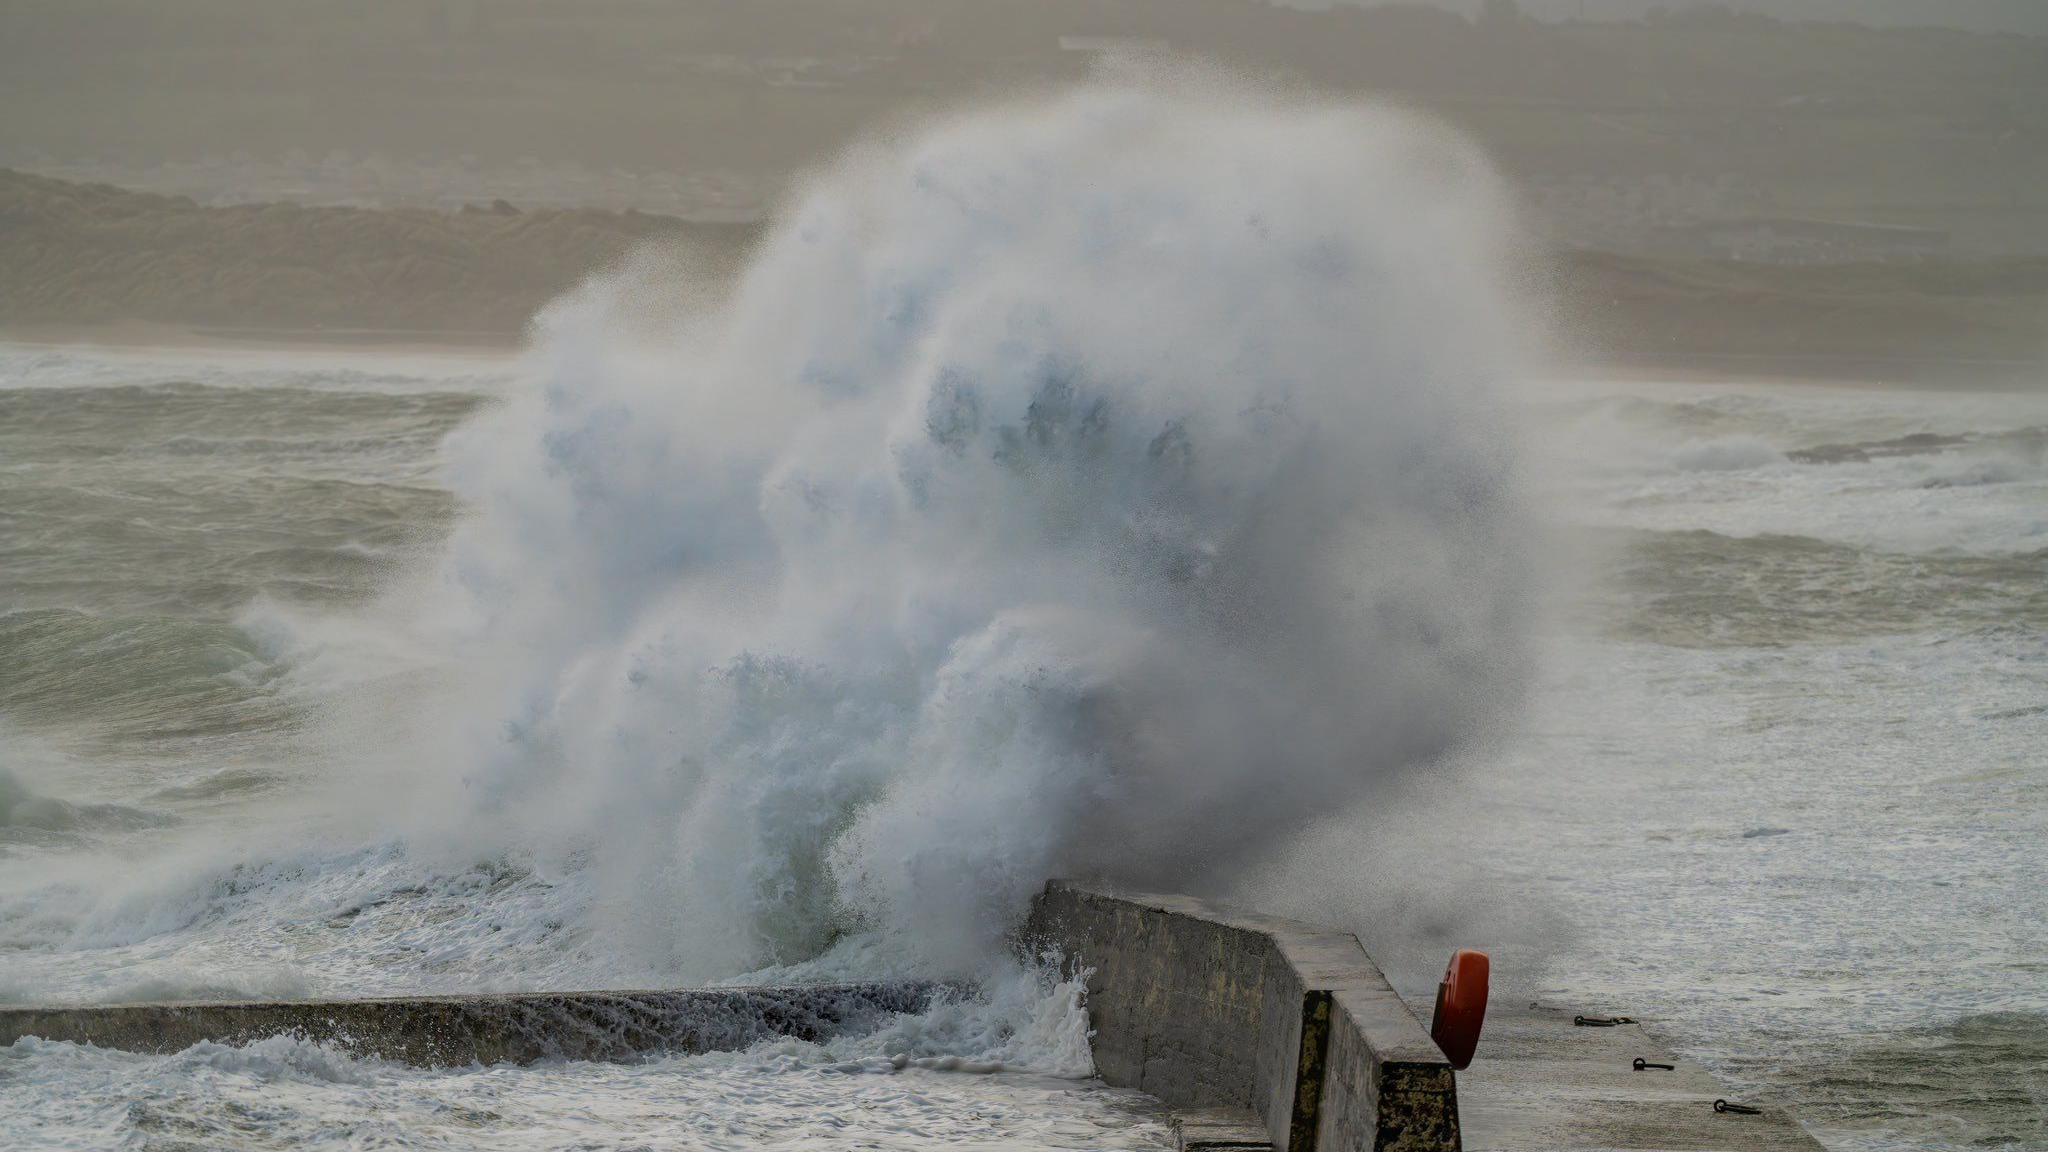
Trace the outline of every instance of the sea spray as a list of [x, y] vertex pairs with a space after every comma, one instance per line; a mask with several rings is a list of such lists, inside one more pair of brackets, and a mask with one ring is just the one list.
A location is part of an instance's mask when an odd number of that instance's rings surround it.
[[978, 111], [852, 153], [803, 184], [730, 293], [649, 336], [647, 277], [595, 281], [542, 316], [528, 380], [448, 442], [449, 477], [468, 509], [427, 591], [394, 606], [446, 641], [458, 702], [431, 709], [424, 794], [461, 850], [561, 859], [600, 876], [590, 930], [652, 972], [687, 981], [805, 960], [850, 936], [881, 933], [897, 961], [957, 969], [988, 953], [1046, 877], [1069, 873], [1197, 889], [1262, 856], [1313, 815], [1359, 802], [1483, 732], [1518, 689], [1527, 577], [1511, 437], [1495, 391], [1514, 365], [1521, 329], [1503, 284], [1499, 194], [1483, 162], [1444, 132], [1380, 110], [1262, 98], [1234, 90], [1105, 86]]

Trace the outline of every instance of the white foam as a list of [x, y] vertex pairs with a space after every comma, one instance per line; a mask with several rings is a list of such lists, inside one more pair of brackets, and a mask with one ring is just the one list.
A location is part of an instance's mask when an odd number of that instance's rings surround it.
[[559, 910], [623, 967], [676, 982], [815, 958], [847, 934], [880, 931], [915, 944], [892, 959], [972, 972], [1048, 876], [1079, 872], [1189, 888], [1266, 851], [1308, 812], [1365, 802], [1385, 783], [1479, 734], [1516, 691], [1528, 577], [1511, 436], [1494, 387], [1513, 370], [1521, 330], [1500, 283], [1499, 214], [1492, 177], [1463, 146], [1409, 120], [1352, 106], [1284, 103], [1197, 86], [1172, 92], [1110, 86], [965, 115], [841, 160], [797, 196], [730, 297], [666, 326], [645, 324], [648, 292], [701, 293], [634, 275], [593, 284], [548, 311], [526, 380], [450, 440], [448, 478], [471, 510], [439, 565], [349, 630], [435, 648], [448, 689], [334, 722], [350, 749], [349, 792], [374, 797], [370, 822], [403, 816], [409, 852], [449, 869], [480, 855], [590, 872], [589, 903]]
[[[2042, 428], [2048, 428], [2048, 394], [1674, 384], [1598, 385], [1549, 386], [1535, 395], [1537, 417], [1557, 446], [1548, 504], [1577, 523], [1636, 529], [1704, 529], [1730, 536], [1786, 535], [1891, 552], [2032, 553], [2048, 547], [2048, 459], [2042, 455]], [[1799, 458], [1805, 452], [1870, 445], [1871, 452]], [[1924, 448], [1904, 440], [1910, 436], [1936, 439]]]
[[[287, 1036], [236, 1046], [204, 1043], [168, 1056], [144, 1056], [26, 1038], [0, 1051], [0, 1142], [9, 1146], [118, 1147], [139, 1135], [171, 1128], [210, 1147], [436, 1147], [477, 1144], [513, 1149], [652, 1143], [675, 1148], [803, 1147], [857, 1139], [863, 1147], [910, 1150], [968, 1146], [1119, 1150], [1171, 1149], [1171, 1136], [1155, 1104], [1086, 1080], [1084, 1022], [1070, 986], [1046, 995], [1034, 979], [1016, 985], [1062, 1041], [1042, 1050], [1029, 1028], [1011, 1033], [986, 1006], [952, 1003], [874, 1033], [819, 1045], [789, 1040], [769, 1041], [744, 1052], [658, 1058], [635, 1064], [546, 1063], [536, 1066], [419, 1070], [361, 1057]], [[1079, 1068], [1058, 1061], [1078, 1043], [1084, 1062]]]

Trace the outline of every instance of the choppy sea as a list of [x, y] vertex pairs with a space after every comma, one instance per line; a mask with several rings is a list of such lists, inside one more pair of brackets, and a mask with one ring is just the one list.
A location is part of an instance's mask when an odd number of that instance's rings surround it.
[[[1415, 790], [1365, 844], [1353, 825], [1303, 833], [1333, 868], [1374, 869], [1397, 857], [1443, 859], [1394, 919], [1354, 925], [1419, 993], [1446, 943], [1489, 946], [1519, 993], [1642, 1015], [1743, 1091], [1788, 1105], [1832, 1148], [2048, 1148], [2048, 394], [1841, 386], [1567, 381], [1522, 390], [1553, 580], [1527, 713], [1513, 734], [1442, 782]], [[501, 359], [299, 352], [158, 352], [0, 347], [0, 1001], [12, 1003], [562, 987], [605, 977], [600, 938], [563, 919], [591, 878], [497, 859], [426, 860], [385, 840], [300, 848], [279, 822], [348, 767], [323, 719], [340, 702], [408, 692], [432, 670], [391, 640], [306, 654], [305, 623], [367, 604], [448, 532], [459, 510], [439, 456], [443, 439], [490, 404], [519, 366]], [[409, 1070], [286, 1039], [145, 1057], [30, 1040], [0, 1050], [0, 1143], [10, 1147], [813, 1147], [1167, 1147], [1166, 1130], [1142, 1102], [1091, 1083], [1070, 991], [1057, 989], [905, 1019], [878, 1036], [637, 1065]], [[1004, 1070], [974, 1075], [905, 1055], [973, 1057]], [[221, 843], [249, 846], [219, 866]]]

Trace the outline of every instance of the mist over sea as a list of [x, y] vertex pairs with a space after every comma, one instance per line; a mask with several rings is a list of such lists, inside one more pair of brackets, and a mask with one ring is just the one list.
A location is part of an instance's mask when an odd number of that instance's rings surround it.
[[[975, 976], [985, 994], [850, 1040], [631, 1066], [413, 1071], [285, 1039], [150, 1058], [26, 1040], [0, 1052], [0, 1143], [272, 1145], [353, 1139], [537, 1147], [659, 1125], [704, 1148], [881, 1132], [897, 1146], [1166, 1147], [1167, 1133], [1140, 1102], [1093, 1087], [1074, 987], [1002, 960], [1002, 934], [1045, 877], [1076, 872], [1193, 888], [1354, 929], [1411, 994], [1457, 944], [1491, 949], [1503, 992], [1644, 1016], [1748, 1093], [1787, 1104], [1836, 1148], [2048, 1148], [2048, 450], [2048, 394], [1537, 378], [1503, 272], [1502, 208], [1483, 164], [1407, 122], [1341, 108], [1242, 108], [1101, 92], [971, 116], [821, 176], [737, 285], [667, 287], [629, 270], [555, 306], [522, 357], [0, 347], [0, 1001], [16, 1003], [562, 988], [917, 973]], [[644, 315], [649, 291], [712, 301], [683, 321]]]

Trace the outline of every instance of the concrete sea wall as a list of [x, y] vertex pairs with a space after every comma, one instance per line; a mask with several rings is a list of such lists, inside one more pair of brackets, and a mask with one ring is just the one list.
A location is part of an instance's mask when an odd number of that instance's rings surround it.
[[[1586, 1017], [1614, 1021], [1585, 1007], [1499, 1005], [1489, 1011], [1477, 1061], [1459, 1076], [1461, 1135], [1466, 1152], [1560, 1152], [1634, 1150], [1740, 1152], [1824, 1152], [1823, 1147], [1773, 1101], [1733, 1092], [1697, 1063], [1672, 1053], [1653, 1031], [1630, 1019], [1591, 1027], [1574, 1023]], [[1715, 1108], [1717, 1099], [1740, 1104], [1740, 1112]]]
[[[1583, 1028], [1584, 1008], [1494, 1007], [1473, 1066], [1458, 1076], [1352, 935], [1194, 901], [1055, 880], [1036, 900], [1021, 941], [1029, 952], [1057, 951], [1073, 970], [1086, 970], [1093, 1059], [1103, 1081], [1150, 1094], [1169, 1106], [1182, 1149], [1406, 1152], [1613, 1152], [1618, 1149], [1820, 1152], [1793, 1118], [1763, 1099], [1729, 1109], [1709, 1072], [1667, 1051], [1633, 1021], [1602, 1018]], [[544, 1059], [625, 1060], [649, 1053], [736, 1050], [775, 1036], [815, 1040], [872, 1030], [896, 1014], [926, 1011], [946, 985], [906, 983], [237, 1003], [190, 1003], [0, 1009], [0, 1049], [26, 1036], [147, 1052], [174, 1052], [204, 1041], [235, 1044], [291, 1033], [362, 1054], [429, 1067]]]
[[1112, 1085], [1140, 1090], [1182, 1109], [1243, 1109], [1257, 1117], [1273, 1147], [1288, 1152], [1328, 1149], [1439, 1152], [1461, 1147], [1453, 1069], [1353, 936], [1271, 917], [1228, 910], [1186, 897], [1136, 893], [1055, 880], [1037, 899], [1022, 939], [1029, 950], [1058, 950], [1069, 964], [1087, 971], [1094, 1053], [1099, 1075]]
[[924, 1011], [938, 986], [924, 983], [657, 991], [452, 996], [320, 1001], [143, 1004], [111, 1007], [0, 1009], [0, 1048], [26, 1036], [144, 1052], [176, 1052], [202, 1041], [241, 1043], [277, 1034], [296, 1034], [356, 1053], [423, 1066], [530, 1062], [545, 1058], [620, 1060], [652, 1052], [695, 1053], [741, 1049], [775, 1035], [816, 1041], [873, 1027], [895, 1013]]

